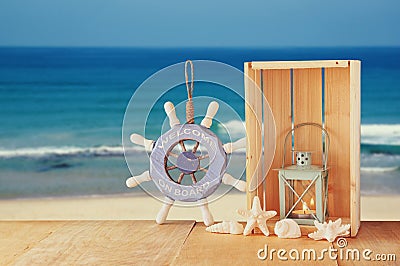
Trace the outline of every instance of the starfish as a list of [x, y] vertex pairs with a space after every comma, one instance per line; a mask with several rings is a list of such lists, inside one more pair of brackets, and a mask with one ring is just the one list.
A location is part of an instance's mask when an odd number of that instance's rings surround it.
[[349, 234], [350, 224], [341, 225], [342, 220], [340, 218], [335, 221], [336, 222], [328, 221], [330, 222], [319, 223], [318, 221], [314, 221], [314, 224], [318, 230], [314, 232], [307, 235], [309, 236], [309, 237], [314, 239], [315, 240], [327, 239], [329, 242], [333, 242], [338, 236], [344, 236]]
[[245, 236], [250, 234], [252, 230], [256, 227], [258, 227], [266, 237], [267, 236], [269, 235], [269, 231], [266, 224], [266, 221], [271, 218], [275, 216], [277, 213], [276, 211], [263, 211], [261, 208], [260, 201], [258, 197], [259, 196], [255, 196], [253, 200], [252, 206], [251, 210], [238, 210], [237, 213], [246, 218], [247, 222], [246, 226], [243, 233]]

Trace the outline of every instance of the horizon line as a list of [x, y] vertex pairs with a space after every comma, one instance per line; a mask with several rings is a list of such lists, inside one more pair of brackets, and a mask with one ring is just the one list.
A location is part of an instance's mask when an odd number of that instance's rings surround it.
[[298, 49], [311, 48], [316, 49], [347, 48], [400, 48], [400, 45], [358, 45], [360, 46], [353, 45], [319, 46], [312, 45], [308, 46], [299, 45], [287, 46], [281, 45], [283, 46], [123, 46], [125, 45], [117, 46], [94, 46], [86, 45], [78, 46], [72, 45], [73, 46], [64, 45], [66, 46], [60, 45], [0, 45], [0, 48], [59, 48], [63, 49], [68, 48], [74, 48], [81, 49], [85, 48], [94, 49], [96, 48], [101, 49], [118, 49], [116, 48], [125, 49], [240, 49], [244, 48], [249, 49]]

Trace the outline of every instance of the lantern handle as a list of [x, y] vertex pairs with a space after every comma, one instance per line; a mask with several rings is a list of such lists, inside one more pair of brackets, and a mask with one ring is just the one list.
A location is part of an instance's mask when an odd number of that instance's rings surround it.
[[324, 127], [320, 124], [312, 122], [305, 122], [307, 123], [302, 123], [298, 124], [291, 129], [287, 134], [285, 138], [284, 147], [284, 152], [283, 157], [282, 168], [286, 167], [285, 166], [286, 150], [287, 143], [290, 135], [291, 136], [295, 130], [301, 127], [308, 126], [313, 126], [318, 128], [322, 130], [323, 133], [326, 137], [323, 149], [323, 169], [326, 170], [327, 166], [329, 148], [330, 144], [330, 138], [328, 133]]

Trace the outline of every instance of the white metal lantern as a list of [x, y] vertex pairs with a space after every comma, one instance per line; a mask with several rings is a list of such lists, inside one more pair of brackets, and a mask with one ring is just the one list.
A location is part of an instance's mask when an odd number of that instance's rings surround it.
[[[282, 166], [279, 170], [280, 219], [290, 218], [295, 220], [298, 224], [313, 225], [315, 220], [320, 222], [324, 222], [327, 216], [328, 182], [328, 169], [327, 165], [329, 142], [329, 136], [327, 132], [320, 124], [312, 123], [303, 123], [297, 125], [287, 133], [284, 144], [283, 161]], [[312, 165], [311, 151], [295, 151], [293, 147], [291, 151], [295, 154], [294, 158], [297, 164], [291, 165], [285, 165], [287, 141], [291, 138], [293, 133], [298, 129], [306, 126], [320, 128], [325, 138], [322, 147], [322, 165]]]

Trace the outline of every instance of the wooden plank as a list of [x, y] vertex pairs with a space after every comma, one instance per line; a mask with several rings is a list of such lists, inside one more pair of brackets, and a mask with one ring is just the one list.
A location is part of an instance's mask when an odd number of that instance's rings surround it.
[[[268, 102], [273, 115], [272, 119], [269, 114], [268, 108], [264, 102], [264, 161], [270, 160], [269, 156], [273, 156], [274, 158], [271, 165], [270, 171], [264, 173], [266, 176], [266, 209], [279, 211], [279, 191], [278, 172], [273, 170], [281, 167], [282, 163], [284, 139], [287, 133], [291, 128], [291, 95], [290, 70], [263, 70], [263, 92], [265, 97]], [[290, 162], [290, 153], [287, 153], [286, 161]], [[275, 133], [273, 126], [273, 121], [275, 124]]]
[[248, 189], [252, 186], [251, 182], [256, 179], [252, 177], [256, 174], [255, 148], [255, 134], [256, 116], [254, 111], [255, 91], [255, 86], [254, 82], [255, 72], [251, 67], [251, 63], [244, 63], [245, 85], [245, 123], [247, 139], [246, 160], [246, 176], [247, 194], [247, 208], [250, 209], [251, 208], [252, 200], [256, 194], [255, 190], [251, 191]]
[[254, 105], [254, 109], [256, 117], [255, 132], [255, 156], [256, 168], [257, 186], [256, 193], [260, 200], [261, 206], [263, 208], [265, 208], [264, 203], [264, 193], [265, 193], [263, 185], [263, 166], [264, 160], [263, 162], [262, 145], [263, 145], [262, 138], [262, 125], [263, 121], [262, 116], [262, 108], [263, 98], [261, 88], [261, 70], [255, 70], [255, 74], [254, 78], [255, 84], [254, 91], [255, 89]]
[[[293, 72], [293, 95], [294, 99], [293, 103], [294, 117], [294, 124], [297, 125], [301, 123], [311, 122], [319, 124], [322, 124], [322, 69], [295, 69]], [[305, 126], [295, 131], [295, 150], [309, 150], [317, 152], [312, 157], [312, 162], [317, 165], [322, 163], [321, 157], [322, 145], [322, 133], [320, 129], [313, 127], [309, 127]]]
[[[284, 249], [288, 252], [284, 256], [288, 257], [288, 253], [293, 248], [297, 249], [301, 252], [304, 249], [315, 249], [318, 255], [322, 249], [327, 249], [333, 245], [325, 241], [315, 241], [305, 237], [294, 239], [281, 239], [273, 235], [273, 231], [270, 230], [270, 236], [266, 237], [262, 234], [254, 234], [247, 236], [240, 235], [218, 234], [209, 233], [205, 231], [205, 225], [197, 223], [184, 245], [178, 256], [171, 265], [257, 265], [263, 263], [278, 265], [289, 265], [294, 262], [289, 259], [288, 261], [282, 261], [278, 259], [276, 251], [280, 249]], [[272, 261], [268, 258], [264, 260], [260, 260], [257, 255], [258, 251], [265, 248], [266, 244], [269, 251], [276, 249]], [[323, 260], [306, 260], [307, 265], [321, 265], [322, 262], [325, 265], [337, 265], [335, 260], [330, 260], [327, 255]]]
[[[306, 69], [293, 69], [293, 107], [294, 125], [310, 122], [320, 124], [322, 124], [322, 69], [318, 68], [310, 68]], [[302, 151], [313, 151], [312, 158], [312, 164], [317, 165], [322, 165], [322, 134], [321, 129], [311, 126], [304, 126], [294, 131], [294, 149]], [[312, 195], [315, 195], [315, 186], [312, 186], [308, 193], [303, 198], [310, 208], [311, 198], [317, 199]], [[309, 181], [302, 181], [295, 184], [295, 190], [302, 193], [310, 183]], [[298, 204], [296, 209], [302, 209], [302, 203]]]
[[350, 193], [351, 191], [350, 198], [351, 206], [350, 204], [351, 227], [351, 235], [354, 236], [357, 234], [360, 224], [360, 153], [361, 109], [361, 61], [354, 60], [350, 62], [350, 132]]
[[[346, 247], [340, 248], [335, 241], [334, 244], [335, 249], [338, 249], [338, 254], [344, 253], [342, 259], [338, 256], [338, 264], [341, 265], [398, 265], [400, 257], [400, 234], [399, 230], [400, 226], [400, 222], [396, 222], [362, 222], [362, 226], [356, 238], [346, 238], [347, 243]], [[353, 260], [353, 255], [347, 251], [350, 250], [354, 250], [357, 249], [360, 253], [359, 260]], [[372, 254], [367, 254], [371, 260], [367, 260], [363, 258], [363, 251], [367, 249], [371, 250]], [[387, 261], [378, 261], [375, 256], [378, 255], [385, 255]], [[396, 260], [388, 260], [388, 254], [395, 254]], [[347, 256], [350, 259], [346, 259]]]
[[24, 221], [18, 222], [16, 221], [10, 222], [0, 221], [0, 265], [10, 265], [15, 263], [15, 260], [23, 254], [27, 252], [37, 245], [38, 245], [40, 241], [48, 237], [61, 227], [65, 225], [66, 222], [30, 222]]
[[[0, 223], [0, 256], [2, 265], [75, 265], [79, 264], [100, 265], [130, 265], [134, 264], [179, 265], [224, 265], [228, 263], [234, 265], [252, 265], [268, 262], [269, 258], [264, 261], [257, 259], [257, 252], [267, 246], [269, 251], [275, 249], [273, 264], [291, 263], [293, 261], [280, 261], [277, 256], [277, 250], [284, 249], [288, 252], [294, 248], [300, 251], [313, 248], [319, 255], [323, 249], [336, 248], [338, 256], [336, 261], [329, 259], [329, 254], [325, 253], [324, 260], [300, 260], [308, 265], [338, 265], [358, 265], [368, 263], [360, 255], [360, 261], [346, 260], [346, 249], [357, 249], [361, 252], [369, 248], [372, 252], [369, 256], [374, 259], [376, 254], [395, 254], [398, 262], [400, 254], [400, 222], [362, 222], [362, 226], [356, 238], [346, 238], [347, 244], [345, 248], [340, 248], [335, 241], [332, 245], [325, 240], [317, 241], [304, 237], [296, 239], [280, 239], [273, 235], [273, 224], [269, 222], [270, 237], [259, 234], [251, 235], [246, 237], [242, 235], [214, 234], [206, 232], [203, 223], [196, 224], [190, 221], [176, 221], [160, 226], [151, 221], [48, 221], [28, 222], [8, 221]], [[394, 261], [386, 261], [386, 265], [396, 265]], [[341, 251], [345, 257], [340, 258]]]
[[328, 210], [330, 216], [345, 217], [350, 217], [350, 127], [350, 91], [349, 87], [350, 79], [350, 73], [348, 68], [326, 68], [325, 73], [325, 126], [330, 136], [330, 142], [328, 164], [329, 168], [328, 197]]
[[342, 68], [347, 68], [348, 66], [348, 60], [320, 60], [318, 61], [278, 61], [252, 62], [252, 68], [255, 69], [293, 69], [316, 68], [325, 68], [329, 67]]
[[[12, 263], [18, 265], [75, 265], [79, 264], [98, 265], [130, 265], [135, 263], [165, 265], [170, 264], [177, 255], [187, 237], [194, 226], [194, 221], [175, 221], [162, 225], [158, 225], [152, 221], [70, 221], [55, 229], [54, 222], [42, 222], [46, 228], [47, 233], [45, 237], [37, 241], [33, 247], [29, 247], [23, 254], [12, 258]], [[18, 231], [19, 222], [1, 222], [0, 226], [3, 230]], [[2, 248], [1, 258], [14, 251], [11, 247]], [[35, 234], [39, 222], [29, 222], [33, 224], [32, 232]], [[14, 235], [8, 235], [5, 241], [14, 242]]]

